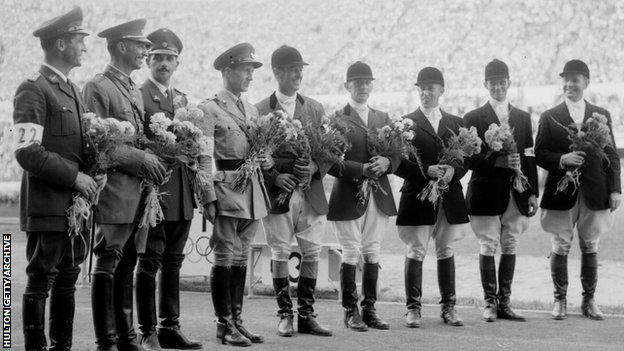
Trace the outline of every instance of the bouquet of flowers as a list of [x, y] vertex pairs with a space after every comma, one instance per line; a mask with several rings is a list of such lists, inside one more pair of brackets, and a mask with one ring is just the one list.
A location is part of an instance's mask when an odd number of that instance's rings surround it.
[[[196, 169], [199, 157], [205, 150], [208, 146], [209, 142], [203, 134], [202, 130], [189, 121], [181, 121], [177, 119], [172, 120], [166, 117], [164, 113], [157, 113], [151, 116], [150, 123], [148, 127], [153, 136], [152, 139], [142, 138], [141, 143], [144, 147], [163, 159], [164, 159], [169, 168], [176, 166], [187, 167], [192, 170]], [[143, 187], [146, 194], [143, 213], [139, 224], [139, 228], [148, 227], [153, 227], [164, 218], [159, 198], [164, 194], [158, 192], [158, 188], [160, 184], [154, 184], [151, 180], [143, 179]]]
[[[583, 151], [587, 153], [595, 154], [603, 161], [609, 162], [608, 156], [604, 150], [605, 147], [612, 145], [610, 130], [606, 116], [596, 112], [594, 112], [591, 117], [579, 126], [572, 124], [566, 127], [555, 120], [555, 123], [565, 129], [568, 134], [568, 139], [573, 143], [569, 146], [572, 151]], [[557, 183], [557, 188], [556, 192], [566, 192], [569, 187], [573, 186], [573, 194], [577, 190], [580, 184], [581, 166], [567, 168], [565, 176]]]
[[[480, 152], [482, 142], [478, 135], [475, 127], [465, 128], [460, 126], [458, 134], [453, 133], [444, 147], [438, 162], [439, 164], [453, 166], [462, 166], [466, 157], [469, 157]], [[427, 200], [435, 206], [437, 205], [438, 201], [445, 192], [448, 191], [448, 185], [442, 177], [429, 181], [428, 185], [418, 194], [418, 198], [421, 202]]]
[[[486, 144], [491, 148], [490, 153], [498, 152], [502, 155], [506, 155], [516, 153], [518, 152], [517, 146], [514, 137], [514, 131], [508, 126], [510, 125], [504, 123], [500, 125], [492, 123], [484, 135]], [[514, 168], [515, 175], [512, 178], [512, 185], [515, 190], [521, 193], [527, 190], [529, 186], [528, 178], [523, 173], [519, 166], [518, 168]]]
[[[417, 151], [415, 147], [412, 143], [415, 133], [412, 129], [414, 122], [410, 119], [392, 118], [390, 124], [386, 125], [375, 132], [369, 131], [367, 137], [369, 152], [372, 156], [371, 161], [379, 156], [386, 157], [392, 157], [398, 153], [403, 157], [412, 157], [418, 160], [419, 159]], [[366, 204], [370, 190], [378, 190], [387, 195], [381, 186], [378, 180], [373, 178], [366, 178], [359, 184], [358, 191], [358, 202], [362, 207]], [[420, 168], [421, 163], [417, 161]]]
[[[311, 157], [310, 152], [311, 154], [310, 144], [307, 135], [304, 130], [304, 127], [299, 120], [291, 120], [292, 126], [288, 127], [289, 140], [285, 143], [293, 150], [296, 155], [295, 166], [305, 166], [309, 164]], [[285, 203], [291, 192], [281, 190], [277, 197], [276, 202], [281, 205]], [[298, 187], [304, 187], [308, 183], [309, 179], [298, 179]]]
[[[114, 167], [118, 164], [117, 153], [116, 151], [120, 145], [125, 145], [132, 144], [136, 141], [135, 129], [131, 123], [127, 121], [120, 121], [114, 118], [99, 118], [93, 113], [84, 113], [81, 121], [84, 140], [92, 147], [93, 152], [89, 154], [86, 164], [90, 165], [86, 173], [91, 176], [104, 174], [110, 169]], [[69, 234], [72, 238], [79, 235], [84, 229], [85, 224], [89, 217], [92, 206], [97, 205], [102, 188], [98, 188], [94, 199], [88, 199], [83, 195], [79, 193], [75, 194], [72, 199], [72, 203], [66, 211], [66, 217], [68, 220], [69, 230]]]
[[[174, 121], [186, 122], [190, 123], [202, 131], [202, 135], [194, 134], [195, 139], [199, 145], [200, 150], [197, 159], [197, 163], [185, 165], [189, 171], [190, 180], [194, 191], [200, 199], [206, 198], [206, 192], [212, 179], [211, 174], [211, 165], [207, 156], [208, 155], [212, 156], [213, 152], [214, 143], [213, 139], [207, 136], [203, 135], [203, 131], [209, 128], [209, 121], [205, 118], [202, 110], [195, 105], [189, 104], [184, 107], [180, 106], [175, 109]], [[176, 102], [174, 98], [174, 106]]]
[[284, 111], [275, 111], [266, 115], [259, 117], [254, 125], [249, 127], [249, 143], [251, 147], [249, 152], [245, 159], [244, 163], [236, 170], [236, 176], [231, 186], [233, 190], [243, 192], [246, 188], [251, 178], [261, 168], [257, 158], [266, 155], [271, 155], [284, 143], [297, 137], [297, 133], [292, 121]]

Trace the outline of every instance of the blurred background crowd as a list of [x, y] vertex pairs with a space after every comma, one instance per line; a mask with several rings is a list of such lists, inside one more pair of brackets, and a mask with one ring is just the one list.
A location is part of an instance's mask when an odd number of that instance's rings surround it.
[[[209, 97], [219, 90], [221, 82], [220, 74], [212, 68], [212, 62], [219, 53], [236, 43], [246, 41], [255, 45], [257, 57], [266, 64], [256, 72], [248, 97], [251, 102], [258, 101], [272, 92], [276, 85], [269, 66], [271, 52], [284, 43], [297, 47], [310, 65], [305, 68], [302, 93], [316, 97], [331, 111], [345, 104], [347, 96], [342, 85], [347, 66], [358, 59], [371, 64], [376, 77], [374, 97], [370, 105], [398, 116], [419, 107], [414, 85], [418, 71], [425, 66], [436, 66], [444, 72], [447, 90], [442, 103], [443, 109], [461, 115], [484, 102], [488, 95], [482, 85], [484, 65], [493, 58], [499, 58], [509, 64], [513, 86], [512, 103], [532, 113], [536, 130], [539, 113], [559, 102], [561, 98], [558, 74], [567, 60], [578, 57], [588, 63], [592, 77], [587, 99], [608, 109], [612, 115], [616, 134], [624, 136], [623, 96], [624, 58], [621, 35], [624, 31], [624, 0], [476, 0], [472, 1], [456, 0], [314, 0], [256, 0], [236, 1], [214, 0], [138, 0], [130, 1], [66, 0], [60, 1], [4, 0], [0, 20], [2, 28], [0, 38], [0, 181], [17, 180], [19, 173], [13, 158], [9, 137], [13, 95], [19, 83], [36, 71], [42, 60], [42, 50], [32, 31], [44, 20], [68, 10], [74, 4], [80, 4], [85, 14], [84, 26], [94, 33], [86, 39], [88, 51], [83, 60], [83, 65], [71, 72], [70, 78], [81, 86], [95, 74], [103, 70], [108, 60], [104, 39], [98, 38], [96, 33], [112, 25], [136, 18], [148, 18], [146, 33], [160, 27], [168, 27], [180, 35], [185, 46], [180, 58], [181, 64], [174, 76], [174, 85], [196, 101]], [[148, 73], [145, 68], [133, 76], [141, 83]]]

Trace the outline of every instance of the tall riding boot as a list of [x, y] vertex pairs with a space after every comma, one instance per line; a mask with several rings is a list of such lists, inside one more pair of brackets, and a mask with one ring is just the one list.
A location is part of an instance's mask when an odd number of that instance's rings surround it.
[[342, 305], [345, 310], [345, 315], [344, 322], [346, 327], [355, 331], [367, 331], [367, 327], [361, 317], [357, 304], [358, 298], [356, 282], [356, 265], [352, 265], [343, 263], [341, 265], [340, 274], [342, 298]]
[[483, 319], [488, 322], [494, 322], [497, 317], [497, 307], [498, 303], [497, 296], [497, 291], [496, 273], [495, 260], [494, 256], [479, 255], [479, 261], [481, 281], [484, 293], [484, 297], [485, 305], [483, 313]]
[[251, 341], [240, 333], [234, 324], [232, 318], [232, 307], [230, 291], [232, 272], [231, 267], [217, 266], [212, 267], [210, 280], [211, 288], [212, 301], [215, 314], [218, 318], [217, 325], [217, 338], [224, 344], [228, 344], [234, 346], [251, 346]]
[[361, 303], [363, 321], [370, 328], [386, 330], [389, 329], [389, 324], [378, 316], [376, 312], [375, 305], [377, 298], [377, 287], [379, 267], [379, 263], [364, 263], [362, 279], [362, 291], [363, 299]]
[[[323, 336], [332, 336], [332, 331], [318, 323], [316, 319], [317, 316], [314, 312], [313, 305], [315, 301], [314, 296], [316, 285], [316, 280], [305, 276], [300, 275], [298, 283], [298, 291], [297, 295], [299, 308], [298, 309], [298, 322], [297, 324], [299, 333], [309, 334]], [[301, 271], [313, 271], [308, 275], [316, 275], [318, 270], [318, 261], [311, 262], [305, 261], [302, 264]]]
[[568, 282], [567, 255], [559, 255], [555, 253], [551, 253], [551, 272], [554, 288], [554, 305], [552, 313], [552, 317], [556, 320], [562, 320], [566, 318], [567, 314], [566, 298], [567, 292]]
[[75, 302], [74, 293], [62, 294], [55, 293], [53, 292], [50, 299], [50, 351], [70, 351], [72, 347], [73, 326], [73, 322], [75, 310]]
[[421, 306], [422, 286], [422, 261], [420, 261], [406, 257], [405, 259], [404, 278], [405, 282], [406, 304], [407, 310], [406, 317], [406, 326], [410, 328], [419, 328], [421, 325], [421, 312], [422, 304]]
[[180, 308], [179, 266], [170, 267], [166, 262], [162, 266], [159, 288], [159, 308], [161, 320], [161, 325], [157, 331], [159, 344], [162, 348], [166, 348], [186, 350], [191, 349], [201, 349], [202, 345], [200, 342], [188, 339], [181, 331], [179, 322]]
[[155, 294], [156, 286], [155, 277], [145, 272], [138, 271], [136, 275], [136, 295], [137, 305], [138, 327], [140, 331], [140, 344], [146, 351], [157, 350], [161, 350], [161, 349], [156, 332], [156, 327], [157, 321], [156, 317]]
[[97, 351], [117, 351], [117, 338], [113, 302], [113, 275], [106, 273], [94, 273], [92, 276], [91, 300], [92, 304], [92, 315], [97, 347]]
[[28, 351], [44, 351], [47, 349], [47, 345], [45, 333], [45, 307], [46, 299], [45, 295], [38, 296], [25, 294], [23, 297], [22, 313], [23, 323], [23, 329], [25, 345], [25, 349]]
[[[293, 318], [293, 304], [290, 295], [290, 283], [288, 277], [280, 277], [278, 278], [273, 278], [273, 285], [276, 297], [278, 308], [278, 316], [280, 319], [278, 323], [277, 332], [279, 336], [290, 337], [294, 335]], [[272, 272], [280, 272], [279, 275], [288, 271], [288, 262], [271, 260]]]
[[598, 265], [596, 253], [583, 253], [581, 261], [581, 281], [583, 289], [583, 298], [581, 308], [583, 315], [594, 320], [604, 320], [604, 315], [600, 310], [594, 298], [594, 294], [597, 286], [597, 273]]
[[515, 254], [502, 254], [500, 258], [498, 277], [499, 279], [499, 290], [498, 297], [499, 301], [498, 312], [497, 314], [499, 318], [517, 321], [526, 321], [525, 317], [515, 312], [510, 306], [510, 302], [511, 288], [514, 276], [516, 256]]
[[451, 257], [437, 261], [438, 265], [437, 269], [438, 271], [438, 280], [441, 297], [441, 316], [445, 323], [454, 326], [463, 326], [463, 321], [459, 316], [455, 308], [456, 301], [455, 286], [455, 269], [454, 258], [452, 255]]
[[120, 274], [119, 269], [122, 264], [118, 264], [117, 271], [114, 275], [114, 307], [118, 338], [118, 348], [122, 351], [142, 351], [143, 349], [138, 342], [136, 333], [133, 327], [133, 275]]
[[246, 266], [232, 266], [231, 269], [232, 272], [230, 282], [230, 290], [231, 300], [232, 316], [235, 327], [239, 330], [239, 332], [253, 343], [263, 343], [264, 339], [262, 335], [255, 334], [249, 331], [244, 327], [242, 317], [242, 311], [247, 268]]

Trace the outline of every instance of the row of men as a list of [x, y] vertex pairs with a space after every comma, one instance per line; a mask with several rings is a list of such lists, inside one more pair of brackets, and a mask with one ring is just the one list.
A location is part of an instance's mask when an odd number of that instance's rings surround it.
[[[320, 103], [299, 93], [305, 62], [297, 49], [283, 45], [272, 54], [271, 66], [279, 88], [255, 106], [241, 98], [261, 64], [253, 58], [254, 47], [244, 42], [229, 49], [215, 59], [214, 68], [222, 72], [223, 90], [201, 103], [214, 144], [209, 156], [216, 166], [212, 183], [198, 199], [205, 217], [214, 224], [210, 244], [215, 255], [210, 280], [219, 341], [241, 347], [263, 342], [264, 338], [246, 329], [241, 319], [249, 246], [262, 220], [272, 255], [273, 284], [278, 306], [278, 336], [294, 335], [294, 305], [290, 297], [288, 262], [293, 238], [303, 254], [297, 290], [297, 332], [330, 337], [333, 332], [317, 322], [314, 301], [322, 228], [327, 219], [334, 225], [343, 253], [340, 275], [345, 327], [356, 331], [390, 328], [375, 309], [381, 240], [391, 216], [397, 215], [398, 235], [406, 245], [405, 278], [407, 307], [406, 326], [416, 328], [421, 325], [422, 264], [429, 239], [435, 239], [442, 320], [452, 326], [464, 325], [455, 308], [455, 274], [453, 243], [465, 236], [469, 222], [481, 245], [479, 262], [485, 299], [484, 319], [490, 322], [500, 318], [522, 321], [523, 317], [509, 307], [518, 238], [528, 228], [528, 218], [537, 213], [537, 164], [549, 171], [542, 202], [541, 224], [552, 236], [551, 269], [555, 293], [554, 319], [566, 318], [567, 258], [576, 225], [582, 254], [583, 313], [591, 319], [603, 319], [594, 297], [597, 279], [597, 239], [611, 224], [610, 212], [618, 208], [621, 189], [619, 161], [613, 145], [605, 149], [611, 163], [570, 149], [566, 132], [555, 124], [581, 123], [595, 112], [609, 116], [608, 112], [583, 100], [583, 92], [589, 83], [589, 68], [578, 59], [567, 62], [562, 73], [565, 102], [543, 113], [534, 148], [529, 114], [509, 104], [506, 94], [510, 84], [508, 66], [498, 59], [486, 64], [484, 84], [490, 94], [489, 102], [462, 118], [444, 112], [437, 103], [444, 90], [444, 77], [437, 68], [427, 67], [420, 71], [416, 81], [422, 106], [404, 117], [414, 120], [419, 158], [370, 156], [366, 134], [391, 122], [387, 114], [367, 105], [375, 80], [369, 65], [359, 61], [348, 67], [344, 86], [352, 98], [338, 113], [350, 127], [347, 136], [352, 145], [342, 164], [298, 163], [295, 151], [287, 147], [261, 158], [261, 172], [256, 172], [244, 192], [234, 191], [230, 185], [250, 149], [247, 128], [259, 116], [279, 109], [299, 120], [320, 119], [325, 113]], [[149, 230], [146, 244], [138, 239], [136, 220], [141, 197], [141, 177], [162, 184], [168, 171], [154, 154], [127, 146], [119, 146], [120, 164], [106, 176], [87, 176], [84, 161], [91, 151], [81, 132], [81, 117], [87, 111], [128, 121], [140, 132], [151, 116], [160, 111], [172, 119], [175, 100], [187, 101], [184, 94], [169, 85], [184, 45], [177, 35], [164, 27], [144, 37], [145, 20], [130, 21], [98, 33], [107, 40], [111, 60], [105, 71], [88, 82], [82, 92], [66, 78], [72, 68], [80, 65], [85, 48], [81, 9], [77, 8], [45, 23], [33, 33], [40, 38], [45, 57], [42, 68], [18, 88], [15, 99], [14, 124], [17, 162], [24, 168], [20, 207], [21, 229], [27, 233], [28, 280], [22, 306], [26, 350], [46, 350], [45, 303], [51, 286], [49, 335], [52, 350], [71, 350], [75, 283], [87, 249], [69, 237], [65, 213], [76, 191], [90, 198], [102, 187], [97, 209], [92, 288], [93, 323], [98, 350], [200, 349], [202, 344], [188, 339], [180, 330], [179, 273], [196, 199], [185, 168], [176, 168], [161, 187], [165, 220]], [[481, 139], [491, 123], [507, 123], [513, 130], [519, 153], [507, 155], [492, 153], [486, 146], [463, 167], [438, 164], [438, 157], [448, 138], [462, 126], [476, 126]], [[431, 179], [444, 178], [450, 186], [437, 207], [416, 197]], [[579, 192], [556, 193], [556, 184], [569, 167], [583, 166]], [[376, 178], [382, 186], [370, 192], [364, 206], [357, 200], [358, 186], [366, 178]], [[529, 177], [530, 189], [519, 194], [508, 181], [518, 167]], [[390, 173], [405, 179], [397, 211], [388, 179]], [[138, 88], [129, 75], [146, 60], [152, 75]], [[139, 339], [133, 328], [133, 277], [137, 260], [136, 285]], [[364, 260], [360, 306], [356, 284], [356, 266], [360, 257]], [[337, 177], [328, 202], [322, 187], [325, 174]], [[460, 181], [469, 168], [473, 171], [465, 200]], [[156, 273], [162, 271], [159, 288], [159, 322], [156, 312]], [[311, 177], [310, 186], [303, 191], [296, 185], [301, 177]], [[284, 189], [292, 194], [283, 204], [275, 200]], [[499, 245], [502, 252], [497, 276], [494, 257]]]

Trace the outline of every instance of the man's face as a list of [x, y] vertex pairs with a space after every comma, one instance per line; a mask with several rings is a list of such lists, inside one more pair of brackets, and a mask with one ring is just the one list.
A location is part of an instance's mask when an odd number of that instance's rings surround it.
[[490, 97], [498, 101], [505, 101], [508, 89], [511, 83], [509, 79], [505, 78], [492, 78], [487, 80], [484, 84], [485, 88], [489, 91]]
[[366, 103], [373, 89], [373, 80], [369, 79], [356, 79], [345, 83], [345, 87], [347, 91], [349, 91], [351, 98], [356, 102], [362, 104]]
[[147, 56], [149, 45], [145, 43], [139, 41], [129, 40], [124, 40], [121, 44], [123, 49], [121, 50], [123, 57], [124, 61], [131, 67], [136, 70], [141, 68], [143, 62]]
[[229, 86], [232, 90], [232, 92], [237, 94], [248, 90], [250, 83], [253, 79], [254, 66], [250, 63], [242, 63], [244, 64], [239, 64], [232, 68], [226, 68], [225, 75]]
[[177, 55], [159, 54], [153, 54], [148, 57], [147, 62], [151, 72], [153, 78], [161, 84], [168, 85], [171, 77], [173, 73], [177, 68], [179, 64]]
[[583, 75], [579, 73], [567, 73], [562, 77], [563, 87], [563, 92], [566, 97], [571, 100], [575, 102], [582, 99], [584, 90], [586, 89], [589, 83], [589, 79]]
[[77, 67], [81, 66], [82, 55], [87, 51], [86, 46], [84, 42], [84, 35], [77, 34], [65, 39], [63, 39], [63, 43], [61, 53], [63, 60], [64, 61], [69, 64], [73, 67]]
[[438, 106], [440, 96], [444, 93], [444, 88], [442, 85], [435, 83], [429, 83], [427, 84], [423, 84], [418, 87], [419, 95], [422, 107], [427, 108], [433, 108]]
[[278, 82], [280, 89], [289, 92], [295, 92], [300, 89], [301, 83], [303, 76], [303, 65], [297, 65], [284, 68], [278, 68], [274, 70], [274, 73]]

